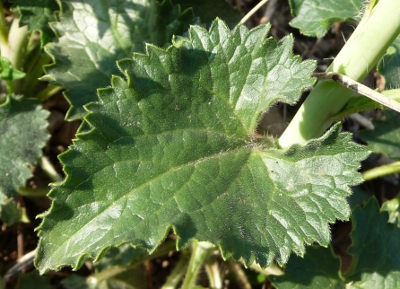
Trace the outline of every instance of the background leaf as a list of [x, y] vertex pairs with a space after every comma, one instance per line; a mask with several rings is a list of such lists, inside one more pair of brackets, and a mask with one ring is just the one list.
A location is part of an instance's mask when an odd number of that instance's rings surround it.
[[50, 114], [41, 108], [40, 103], [33, 99], [17, 99], [13, 96], [8, 96], [7, 100], [4, 104], [0, 105], [0, 164], [0, 198], [3, 199], [5, 195], [9, 197], [16, 195], [19, 188], [25, 186], [26, 180], [32, 176], [30, 167], [35, 165], [42, 152], [41, 150], [49, 136], [46, 129], [47, 125], [46, 117]]
[[339, 1], [333, 0], [326, 0], [322, 1], [316, 0], [288, 0], [291, 8], [291, 12], [294, 18], [290, 23], [291, 26], [300, 29], [300, 32], [308, 36], [314, 36], [319, 38], [323, 37], [330, 28], [335, 22], [354, 20], [359, 15], [365, 1], [363, 0], [343, 0]]
[[353, 223], [353, 230], [351, 234], [352, 244], [348, 252], [353, 255], [353, 263], [350, 269], [344, 276], [350, 282], [347, 288], [371, 288], [394, 289], [400, 287], [400, 229], [395, 225], [388, 223], [388, 217], [387, 213], [380, 213], [377, 201], [373, 196], [364, 208], [356, 207], [353, 213], [352, 221]]
[[155, 0], [118, 0], [106, 1], [89, 0], [85, 1], [69, 1], [70, 6], [68, 11], [60, 15], [60, 21], [53, 25], [59, 37], [59, 42], [46, 45], [45, 49], [54, 59], [55, 64], [46, 68], [47, 75], [41, 79], [60, 84], [67, 89], [65, 94], [71, 105], [67, 118], [71, 120], [83, 117], [86, 113], [83, 106], [92, 101], [97, 101], [96, 89], [110, 85], [110, 78], [112, 74], [120, 74], [116, 65], [116, 60], [132, 56], [133, 52], [144, 52], [146, 43], [152, 43], [159, 46], [164, 46], [169, 43], [172, 35], [178, 35], [186, 31], [190, 24], [196, 23], [191, 10], [181, 12], [177, 6], [173, 6], [169, 0], [165, 0], [161, 3]]
[[27, 218], [26, 213], [24, 208], [19, 208], [16, 202], [12, 198], [10, 199], [4, 199], [4, 195], [0, 194], [1, 197], [0, 202], [0, 220], [7, 224], [7, 225], [11, 225], [19, 221], [22, 222], [29, 223], [29, 219]]
[[255, 260], [265, 267], [276, 257], [280, 263], [286, 262], [292, 250], [299, 254], [304, 254], [304, 243], [310, 244], [315, 241], [327, 245], [330, 239], [328, 224], [334, 222], [336, 218], [347, 219], [350, 211], [346, 199], [351, 192], [348, 186], [363, 181], [358, 173], [359, 161], [369, 155], [365, 148], [351, 142], [350, 134], [339, 134], [340, 125], [336, 125], [325, 137], [311, 141], [305, 147], [295, 146], [288, 150], [269, 149], [252, 137], [261, 116], [275, 101], [295, 102], [305, 88], [313, 84], [314, 80], [309, 78], [314, 68], [314, 62], [302, 62], [292, 55], [292, 37], [288, 36], [278, 43], [272, 38], [264, 39], [270, 27], [265, 24], [249, 31], [242, 25], [232, 34], [222, 21], [216, 20], [208, 31], [197, 26], [190, 27], [190, 39], [178, 37], [166, 51], [149, 45], [147, 55], [135, 54], [134, 58], [119, 61], [120, 70], [126, 73], [127, 82], [114, 76], [111, 88], [99, 90], [100, 103], [88, 105], [90, 112], [84, 119], [94, 128], [79, 134], [76, 142], [60, 159], [65, 165], [66, 181], [49, 193], [54, 200], [39, 229], [40, 241], [36, 263], [41, 272], [64, 265], [80, 266], [87, 255], [98, 259], [106, 247], [129, 242], [152, 251], [161, 243], [171, 228], [177, 234], [177, 248], [187, 247], [192, 239], [210, 242], [220, 246], [224, 257], [242, 258], [248, 266]]
[[297, 289], [306, 288], [310, 289], [331, 288], [345, 288], [345, 282], [339, 277], [340, 265], [340, 259], [336, 257], [330, 248], [325, 248], [318, 246], [312, 246], [307, 248], [307, 251], [304, 258], [297, 256], [293, 256], [288, 263], [285, 269], [285, 274], [280, 276], [269, 276], [269, 278], [273, 284], [277, 289]]
[[363, 130], [358, 133], [362, 138], [368, 142], [368, 146], [375, 152], [384, 154], [390, 158], [396, 160], [400, 159], [400, 150], [399, 146], [400, 138], [400, 114], [395, 111], [387, 109], [385, 112], [386, 120], [374, 120], [373, 122], [375, 129], [373, 130]]
[[400, 88], [400, 69], [399, 71], [400, 63], [400, 34], [395, 40], [391, 46], [387, 49], [386, 53], [382, 58], [378, 64], [377, 71], [384, 77], [385, 81], [385, 88], [387, 89]]
[[20, 26], [28, 25], [29, 30], [32, 31], [37, 30], [42, 32], [44, 37], [48, 39], [54, 37], [54, 33], [48, 24], [57, 20], [56, 17], [55, 12], [60, 10], [62, 4], [60, 0], [36, 0], [33, 6], [31, 0], [10, 0], [10, 2], [14, 3], [12, 10], [18, 13], [21, 17], [20, 22]]
[[30, 289], [34, 288], [47, 289], [51, 289], [55, 288], [51, 286], [47, 276], [40, 276], [38, 272], [39, 271], [33, 271], [28, 273], [22, 274], [19, 275], [18, 282], [15, 288], [18, 289]]

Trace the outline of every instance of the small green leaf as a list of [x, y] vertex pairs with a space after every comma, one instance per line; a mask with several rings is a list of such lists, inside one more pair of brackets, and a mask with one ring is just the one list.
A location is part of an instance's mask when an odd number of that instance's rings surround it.
[[225, 22], [232, 30], [239, 23], [242, 17], [241, 11], [234, 7], [225, 0], [171, 0], [175, 5], [179, 4], [182, 8], [182, 11], [192, 7], [196, 16], [200, 17], [202, 23], [206, 23], [208, 28], [210, 26], [214, 19], [218, 17]]
[[384, 154], [390, 158], [396, 160], [400, 159], [400, 150], [399, 146], [400, 140], [400, 115], [398, 112], [390, 110], [385, 110], [386, 120], [377, 120], [373, 121], [374, 126], [374, 130], [363, 130], [359, 132], [361, 137], [368, 142], [368, 146], [375, 152]]
[[388, 223], [388, 218], [387, 213], [380, 213], [378, 204], [376, 199], [373, 196], [363, 208], [357, 207], [354, 209], [352, 217], [353, 229], [351, 235], [352, 241], [352, 245], [349, 249], [349, 253], [353, 255], [353, 262], [351, 268], [344, 276], [349, 283], [346, 288], [363, 288], [367, 289], [371, 288], [390, 289], [400, 288], [400, 246], [399, 242], [400, 238], [400, 229], [395, 225]]
[[87, 103], [98, 100], [96, 93], [96, 88], [109, 86], [111, 74], [120, 74], [115, 61], [123, 58], [132, 57], [133, 52], [145, 52], [145, 43], [152, 43], [161, 47], [167, 45], [171, 40], [172, 35], [178, 35], [187, 30], [190, 24], [196, 23], [191, 10], [182, 12], [168, 0], [161, 3], [155, 0], [133, 0], [123, 1], [119, 0], [107, 1], [90, 0], [86, 1], [70, 1], [70, 10], [60, 15], [60, 21], [53, 25], [59, 37], [59, 42], [46, 44], [45, 49], [53, 58], [55, 63], [45, 69], [47, 75], [41, 79], [59, 84], [66, 88], [66, 96], [71, 105], [66, 117], [71, 120], [83, 117], [86, 113], [83, 107]]
[[0, 79], [11, 81], [23, 78], [25, 77], [25, 73], [18, 70], [14, 68], [10, 62], [5, 58], [4, 57], [0, 57]]
[[337, 219], [347, 219], [350, 211], [345, 198], [352, 193], [348, 187], [362, 182], [358, 172], [359, 162], [369, 154], [366, 148], [352, 143], [350, 134], [339, 134], [341, 125], [337, 125], [322, 138], [310, 141], [306, 146], [295, 146], [287, 150], [267, 149], [253, 137], [259, 120], [264, 112], [277, 101], [292, 103], [297, 101], [303, 90], [315, 82], [310, 76], [315, 67], [312, 61], [301, 62], [299, 57], [292, 55], [293, 38], [289, 35], [278, 43], [272, 38], [265, 39], [270, 27], [264, 24], [250, 31], [240, 25], [233, 34], [222, 21], [216, 19], [209, 31], [194, 25], [189, 31], [190, 39], [177, 37], [168, 49], [164, 50], [151, 45], [147, 46], [147, 55], [135, 54], [134, 58], [118, 61], [128, 81], [114, 78], [113, 87], [99, 90], [101, 102], [89, 105], [85, 121], [93, 129], [80, 133], [68, 152], [60, 156], [67, 176], [66, 181], [49, 193], [54, 200], [39, 229], [40, 241], [36, 263], [41, 272], [67, 265], [79, 267], [87, 256], [99, 258], [106, 247], [128, 243], [153, 251], [163, 240], [171, 228], [178, 237], [177, 248], [185, 248], [193, 239], [210, 242], [220, 247], [224, 257], [242, 258], [248, 266], [255, 260], [263, 266], [270, 264], [275, 257], [282, 263], [286, 262], [291, 252], [304, 254], [304, 243], [310, 244], [315, 241], [326, 246], [330, 242], [329, 225]]
[[334, 255], [331, 248], [325, 248], [318, 246], [313, 246], [308, 248], [304, 258], [297, 256], [293, 256], [288, 263], [285, 269], [285, 274], [280, 276], [269, 276], [269, 278], [273, 284], [277, 289], [303, 289], [340, 288], [345, 288], [344, 281], [340, 278], [339, 273], [341, 264], [339, 258]]
[[308, 36], [314, 36], [319, 38], [323, 37], [334, 22], [354, 20], [359, 15], [365, 1], [363, 0], [343, 0], [339, 1], [335, 0], [326, 0], [322, 1], [316, 0], [289, 0], [292, 14], [294, 18], [290, 23], [290, 25], [299, 29], [304, 34]]
[[388, 212], [389, 216], [389, 218], [388, 222], [394, 224], [396, 224], [400, 229], [400, 196], [399, 194], [396, 198], [389, 200], [386, 201], [382, 204], [381, 211], [385, 211]]
[[17, 194], [19, 188], [24, 186], [27, 179], [33, 175], [29, 167], [34, 166], [42, 153], [41, 149], [43, 148], [49, 135], [46, 129], [47, 125], [46, 117], [50, 114], [41, 108], [40, 104], [37, 100], [31, 99], [17, 99], [12, 96], [8, 96], [7, 100], [4, 104], [0, 105], [0, 164], [0, 198], [2, 193], [9, 197]]
[[399, 70], [400, 64], [400, 34], [392, 44], [387, 50], [385, 54], [380, 61], [377, 68], [379, 73], [384, 77], [385, 81], [385, 88], [387, 89], [400, 88], [400, 68]]

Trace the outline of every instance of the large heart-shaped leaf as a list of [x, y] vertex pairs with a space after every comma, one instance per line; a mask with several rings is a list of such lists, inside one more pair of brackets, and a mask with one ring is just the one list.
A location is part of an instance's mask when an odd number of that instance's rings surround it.
[[117, 76], [113, 78], [112, 87], [99, 90], [101, 102], [88, 106], [90, 113], [84, 118], [92, 127], [91, 131], [83, 130], [69, 151], [60, 157], [65, 166], [67, 177], [64, 183], [54, 189], [50, 195], [54, 200], [39, 229], [40, 241], [36, 263], [41, 272], [64, 265], [80, 266], [87, 255], [98, 259], [106, 247], [129, 242], [152, 251], [161, 243], [171, 228], [178, 237], [177, 248], [186, 247], [192, 239], [211, 242], [220, 247], [224, 257], [242, 258], [248, 266], [255, 260], [264, 267], [276, 257], [280, 263], [286, 262], [291, 252], [304, 254], [304, 243], [318, 242], [324, 245], [329, 243], [329, 223], [348, 218], [350, 211], [345, 197], [351, 194], [349, 187], [362, 181], [357, 171], [359, 161], [369, 155], [366, 149], [351, 142], [350, 134], [339, 134], [339, 124], [322, 138], [310, 141], [305, 147], [295, 146], [287, 150], [268, 147], [267, 141], [254, 139], [254, 132], [262, 114], [278, 100], [293, 104], [303, 91], [315, 81], [309, 78], [315, 66], [311, 61], [301, 62], [300, 58], [292, 55], [293, 38], [289, 35], [278, 43], [272, 38], [265, 39], [269, 25], [260, 26], [250, 31], [240, 25], [233, 35], [222, 21], [216, 20], [208, 31], [196, 26], [190, 27], [190, 39], [177, 37], [166, 51], [149, 44], [146, 55], [136, 53], [133, 58], [119, 61], [119, 66], [126, 76], [126, 82]]

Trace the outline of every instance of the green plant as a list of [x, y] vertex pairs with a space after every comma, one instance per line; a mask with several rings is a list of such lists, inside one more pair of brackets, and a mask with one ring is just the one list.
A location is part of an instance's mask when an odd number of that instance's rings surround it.
[[[332, 122], [360, 111], [381, 106], [336, 82], [319, 81], [279, 139], [256, 134], [261, 117], [277, 102], [295, 104], [305, 90], [311, 89], [317, 80], [312, 76], [317, 63], [292, 55], [294, 37], [290, 34], [279, 41], [269, 36], [270, 24], [260, 25], [250, 30], [243, 26], [234, 26], [240, 20], [239, 13], [222, 0], [217, 2], [226, 11], [221, 14], [213, 1], [140, 1], [37, 1], [34, 6], [27, 0], [15, 0], [14, 9], [17, 13], [9, 29], [3, 12], [1, 16], [2, 90], [3, 103], [0, 107], [0, 131], [4, 132], [0, 155], [9, 166], [1, 167], [1, 213], [12, 197], [25, 192], [21, 187], [31, 175], [26, 164], [34, 165], [47, 138], [44, 121], [49, 114], [39, 105], [64, 87], [64, 94], [71, 105], [66, 116], [68, 120], [83, 119], [75, 139], [67, 151], [59, 156], [66, 178], [62, 183], [52, 167], [46, 170], [57, 183], [48, 195], [52, 200], [51, 208], [41, 215], [42, 222], [37, 231], [40, 237], [35, 264], [42, 274], [68, 265], [78, 270], [88, 259], [94, 259], [95, 273], [88, 278], [73, 275], [62, 283], [68, 288], [96, 288], [125, 283], [132, 288], [140, 287], [140, 264], [165, 254], [175, 248], [183, 253], [163, 288], [193, 288], [201, 268], [205, 266], [212, 288], [223, 288], [218, 265], [220, 254], [245, 289], [248, 284], [245, 273], [232, 259], [261, 272], [278, 288], [319, 288], [333, 286], [340, 288], [397, 288], [400, 281], [398, 246], [399, 227], [388, 223], [374, 198], [364, 198], [362, 193], [352, 194], [351, 187], [364, 182], [358, 170], [370, 153], [367, 147], [354, 143], [349, 133], [341, 132], [341, 124]], [[387, 80], [387, 89], [382, 94], [397, 99], [399, 80], [389, 67], [400, 68], [398, 45], [400, 29], [400, 6], [397, 0], [373, 0], [364, 7], [362, 1], [342, 1], [345, 9], [340, 12], [334, 1], [325, 1], [320, 11], [313, 0], [291, 0], [293, 25], [307, 35], [322, 37], [334, 21], [362, 18], [355, 31], [327, 70], [361, 81], [381, 59], [378, 69]], [[341, 274], [341, 263], [332, 250], [330, 227], [336, 220], [348, 220], [351, 215], [353, 224], [351, 253], [353, 261], [348, 271]], [[373, 141], [376, 131], [370, 135], [363, 133], [373, 149]], [[37, 79], [40, 75], [50, 86], [43, 89]], [[231, 28], [220, 19], [212, 20], [216, 16], [225, 17]], [[391, 165], [390, 173], [399, 172], [398, 166]], [[312, 6], [315, 17], [305, 17]], [[19, 15], [26, 26], [18, 27]], [[388, 118], [399, 117], [387, 111]], [[17, 151], [15, 143], [25, 145]], [[387, 210], [395, 215], [397, 207]], [[179, 5], [195, 8], [183, 10]], [[172, 232], [176, 239], [166, 237]]]

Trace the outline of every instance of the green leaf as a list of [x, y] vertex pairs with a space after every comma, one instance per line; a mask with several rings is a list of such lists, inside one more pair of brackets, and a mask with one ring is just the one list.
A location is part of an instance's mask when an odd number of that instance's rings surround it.
[[340, 134], [338, 124], [322, 138], [310, 141], [306, 146], [295, 146], [287, 150], [268, 149], [254, 138], [254, 132], [263, 113], [278, 100], [294, 104], [304, 89], [315, 82], [309, 78], [314, 68], [314, 63], [292, 55], [293, 38], [289, 35], [278, 43], [272, 38], [265, 39], [270, 26], [264, 25], [249, 31], [243, 26], [238, 27], [233, 35], [222, 21], [216, 20], [208, 31], [196, 26], [190, 27], [190, 39], [177, 37], [166, 51], [151, 45], [147, 46], [147, 55], [135, 54], [134, 58], [118, 61], [128, 81], [113, 77], [113, 87], [99, 90], [101, 102], [87, 106], [91, 113], [84, 118], [93, 130], [80, 133], [68, 152], [60, 156], [67, 176], [66, 181], [49, 193], [54, 200], [39, 229], [40, 241], [36, 263], [41, 272], [67, 265], [79, 267], [86, 256], [100, 258], [106, 246], [128, 243], [154, 251], [172, 227], [177, 237], [177, 248], [184, 248], [194, 239], [210, 242], [220, 247], [224, 257], [242, 258], [248, 266], [255, 260], [263, 266], [270, 264], [275, 257], [283, 264], [292, 252], [304, 254], [304, 243], [310, 244], [315, 241], [326, 246], [330, 240], [328, 223], [334, 223], [336, 218], [347, 219], [350, 211], [345, 198], [352, 193], [348, 186], [360, 183], [362, 179], [357, 171], [360, 161], [368, 155], [366, 148], [353, 143], [349, 134]]
[[362, 7], [365, 2], [364, 0], [343, 0], [339, 1], [335, 0], [326, 0], [322, 1], [316, 0], [288, 0], [291, 8], [291, 12], [294, 18], [290, 23], [291, 26], [300, 29], [300, 32], [308, 36], [314, 36], [319, 38], [323, 37], [330, 28], [335, 22], [344, 21], [355, 20], [360, 13]]
[[189, 8], [193, 8], [195, 15], [200, 17], [202, 23], [206, 23], [208, 28], [213, 21], [217, 17], [221, 19], [232, 29], [239, 23], [242, 17], [241, 11], [234, 7], [225, 0], [171, 0], [175, 5], [179, 4], [182, 8], [184, 10]]
[[385, 211], [388, 212], [389, 216], [389, 218], [388, 222], [394, 224], [396, 224], [400, 229], [400, 195], [399, 195], [393, 199], [385, 201], [382, 205], [381, 210], [381, 211]]
[[277, 289], [298, 289], [305, 288], [310, 289], [333, 288], [344, 288], [345, 286], [344, 281], [340, 278], [339, 273], [341, 264], [339, 258], [335, 256], [330, 248], [325, 248], [318, 246], [313, 246], [308, 248], [304, 258], [297, 256], [293, 256], [288, 263], [285, 270], [285, 274], [280, 276], [269, 276], [269, 278], [273, 284]]
[[375, 152], [384, 154], [392, 159], [400, 159], [400, 150], [399, 146], [400, 138], [400, 115], [398, 112], [390, 110], [385, 110], [386, 120], [377, 120], [373, 121], [375, 129], [373, 130], [363, 130], [359, 132], [361, 137], [368, 142], [368, 146]]
[[43, 32], [47, 38], [54, 36], [54, 33], [48, 24], [57, 20], [55, 14], [56, 11], [59, 11], [62, 4], [60, 0], [35, 0], [35, 4], [33, 6], [31, 0], [12, 0], [9, 2], [13, 2], [12, 10], [18, 13], [21, 17], [20, 22], [20, 26], [28, 25], [29, 30], [32, 31], [37, 30]]
[[384, 77], [385, 81], [385, 88], [387, 89], [400, 88], [400, 69], [399, 71], [400, 64], [400, 34], [392, 44], [387, 50], [385, 55], [382, 58], [378, 64], [377, 71]]
[[196, 22], [191, 11], [181, 12], [178, 6], [173, 7], [169, 0], [165, 0], [161, 4], [154, 0], [121, 0], [105, 1], [90, 0], [86, 1], [70, 1], [71, 8], [65, 13], [60, 15], [60, 22], [53, 25], [60, 38], [58, 43], [49, 43], [44, 49], [53, 57], [55, 64], [45, 68], [47, 75], [41, 79], [63, 85], [66, 89], [66, 97], [72, 105], [66, 117], [71, 120], [83, 117], [86, 113], [83, 107], [87, 103], [98, 100], [96, 93], [96, 88], [109, 86], [111, 74], [120, 74], [115, 61], [127, 57], [132, 57], [133, 52], [145, 52], [145, 43], [152, 43], [159, 46], [165, 46], [170, 42], [172, 35], [181, 34], [188, 29], [189, 25]]
[[378, 204], [376, 199], [373, 196], [364, 208], [356, 207], [353, 213], [352, 221], [353, 223], [353, 229], [351, 236], [353, 244], [349, 249], [349, 253], [353, 255], [353, 262], [351, 268], [344, 276], [349, 282], [347, 288], [370, 288], [391, 289], [400, 288], [400, 246], [399, 242], [400, 238], [400, 229], [395, 225], [388, 223], [388, 217], [386, 213], [380, 213]]
[[19, 188], [25, 186], [25, 181], [33, 175], [29, 167], [34, 166], [42, 153], [41, 149], [44, 147], [45, 143], [49, 136], [46, 129], [47, 125], [46, 117], [50, 114], [41, 108], [40, 104], [37, 100], [31, 99], [18, 99], [10, 95], [4, 104], [0, 105], [0, 164], [0, 199], [3, 194], [9, 197], [17, 194]]
[[5, 197], [4, 195], [0, 193], [0, 197], [2, 197], [2, 199], [0, 199], [0, 220], [9, 225], [11, 225], [19, 221], [24, 222], [29, 222], [29, 220], [26, 215], [25, 209], [23, 209], [19, 208], [16, 202], [12, 198], [10, 199], [4, 199]]
[[23, 78], [24, 76], [25, 78], [25, 73], [18, 70], [14, 68], [10, 62], [6, 58], [2, 57], [0, 57], [0, 79], [11, 81]]

